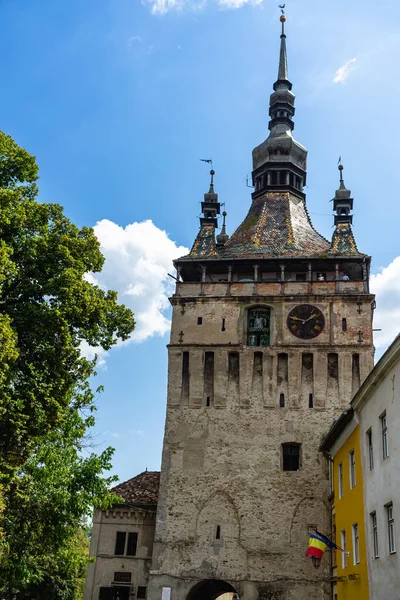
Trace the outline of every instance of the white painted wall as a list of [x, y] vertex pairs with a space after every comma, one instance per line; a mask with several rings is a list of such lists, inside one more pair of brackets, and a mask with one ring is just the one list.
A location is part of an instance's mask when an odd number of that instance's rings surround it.
[[[370, 586], [370, 600], [400, 600], [400, 594], [400, 353], [396, 351], [394, 364], [387, 364], [388, 370], [384, 369], [377, 381], [371, 380], [367, 397], [363, 397], [363, 406], [357, 408], [357, 394], [352, 404], [359, 412], [365, 499], [367, 546], [367, 552]], [[393, 502], [395, 525], [396, 554], [389, 554], [387, 513], [385, 504]], [[383, 460], [382, 439], [382, 427], [381, 416], [386, 410], [388, 433], [389, 457]], [[378, 526], [379, 558], [374, 558], [372, 525], [370, 513], [376, 511]], [[372, 434], [374, 465], [370, 471], [367, 431], [372, 428]]]

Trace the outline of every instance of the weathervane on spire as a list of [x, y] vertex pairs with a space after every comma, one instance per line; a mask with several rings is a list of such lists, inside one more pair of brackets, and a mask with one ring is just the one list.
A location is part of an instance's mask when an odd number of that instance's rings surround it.
[[211, 174], [210, 191], [209, 193], [213, 192], [214, 188], [214, 183], [213, 179], [214, 179], [215, 172], [213, 168], [213, 164], [212, 159], [200, 159], [200, 161], [207, 163], [211, 165], [210, 176]]
[[284, 9], [285, 9], [285, 4], [281, 4], [283, 5], [278, 5], [281, 10], [281, 13], [280, 20], [282, 24], [282, 36], [284, 36], [285, 35], [284, 30], [284, 24], [286, 20], [286, 17]]

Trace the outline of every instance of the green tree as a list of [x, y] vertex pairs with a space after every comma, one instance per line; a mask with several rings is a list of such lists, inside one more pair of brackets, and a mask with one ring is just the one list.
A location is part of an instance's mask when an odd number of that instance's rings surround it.
[[111, 468], [112, 449], [108, 448], [99, 455], [93, 454], [85, 455], [85, 433], [94, 424], [93, 405], [88, 416], [83, 417], [78, 409], [69, 408], [63, 426], [43, 437], [36, 450], [15, 475], [5, 494], [6, 510], [4, 525], [6, 536], [0, 544], [4, 557], [1, 565], [0, 588], [0, 598], [11, 600], [76, 600], [82, 599], [88, 556], [88, 539], [85, 529], [93, 507], [108, 508], [117, 497], [109, 492], [109, 486], [116, 478], [102, 478], [102, 472]]
[[85, 273], [101, 271], [104, 260], [92, 228], [77, 228], [65, 215], [60, 205], [39, 203], [37, 186], [38, 170], [35, 159], [0, 131], [0, 573], [0, 599], [5, 600], [77, 600], [81, 598], [88, 552], [84, 529], [92, 508], [109, 506], [115, 498], [108, 490], [112, 478], [103, 478], [101, 473], [111, 467], [112, 448], [97, 454], [86, 455], [84, 446], [88, 430], [94, 423], [94, 395], [88, 379], [95, 373], [95, 362], [81, 356], [80, 348], [83, 341], [107, 350], [120, 339], [126, 340], [135, 326], [131, 310], [118, 304], [116, 292], [103, 290], [87, 281]]
[[38, 189], [36, 184], [38, 169], [34, 158], [21, 148], [8, 136], [0, 132], [0, 454], [2, 473], [11, 472], [28, 458], [39, 439], [62, 422], [66, 408], [73, 402], [81, 406], [91, 403], [93, 397], [88, 381], [95, 365], [81, 356], [80, 345], [84, 340], [91, 345], [109, 349], [118, 339], [127, 340], [134, 327], [133, 315], [130, 310], [118, 304], [116, 292], [102, 290], [85, 279], [86, 272], [100, 272], [104, 261], [97, 238], [91, 228], [78, 228], [64, 214], [60, 205], [37, 202]]

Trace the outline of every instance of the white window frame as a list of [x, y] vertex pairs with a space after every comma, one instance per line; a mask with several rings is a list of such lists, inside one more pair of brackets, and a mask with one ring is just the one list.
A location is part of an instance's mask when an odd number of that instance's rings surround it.
[[370, 514], [371, 520], [372, 539], [373, 543], [373, 555], [375, 559], [379, 558], [379, 545], [378, 534], [377, 515], [375, 511]]
[[350, 487], [351, 489], [355, 487], [356, 483], [355, 461], [355, 454], [354, 449], [349, 452], [349, 475]]
[[387, 520], [388, 530], [388, 543], [389, 553], [392, 554], [396, 553], [395, 534], [394, 522], [393, 509], [393, 505], [394, 504], [390, 503], [386, 505]]
[[374, 460], [373, 451], [372, 432], [372, 428], [370, 428], [367, 432], [368, 455], [369, 459], [369, 468], [371, 472], [374, 468]]
[[342, 569], [345, 569], [347, 565], [347, 561], [346, 544], [346, 534], [345, 530], [340, 531], [341, 543], [341, 547], [343, 551], [342, 554]]
[[341, 462], [338, 466], [338, 495], [339, 499], [343, 497], [343, 465]]
[[381, 419], [382, 435], [382, 453], [383, 459], [385, 459], [389, 456], [388, 439], [387, 418], [386, 412], [384, 412], [380, 418]]
[[353, 553], [353, 564], [355, 565], [359, 564], [360, 560], [359, 549], [359, 538], [358, 525], [357, 523], [352, 525], [352, 531]]

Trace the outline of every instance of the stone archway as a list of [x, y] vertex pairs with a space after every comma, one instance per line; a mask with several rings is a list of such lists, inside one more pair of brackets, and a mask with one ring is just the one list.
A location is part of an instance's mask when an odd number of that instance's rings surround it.
[[234, 587], [226, 581], [218, 580], [203, 580], [192, 587], [187, 596], [187, 600], [215, 600], [221, 596], [227, 594], [226, 599], [227, 600], [237, 593]]

